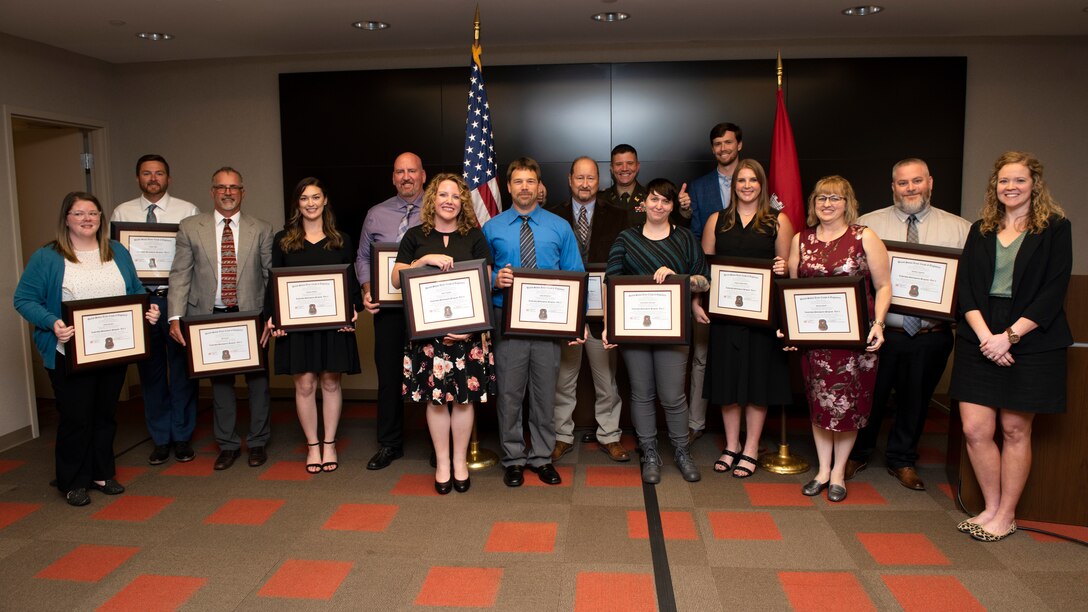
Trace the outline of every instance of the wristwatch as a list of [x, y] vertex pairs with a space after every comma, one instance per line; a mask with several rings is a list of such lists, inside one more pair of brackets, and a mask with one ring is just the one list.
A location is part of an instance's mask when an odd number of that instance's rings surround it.
[[1011, 344], [1015, 345], [1021, 340], [1021, 336], [1014, 331], [1011, 327], [1007, 327], [1005, 331], [1008, 337]]

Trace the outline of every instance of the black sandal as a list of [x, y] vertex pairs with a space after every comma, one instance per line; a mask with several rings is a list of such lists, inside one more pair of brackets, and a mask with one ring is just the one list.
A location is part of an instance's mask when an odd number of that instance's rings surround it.
[[[318, 463], [308, 463], [305, 467], [306, 473], [313, 475], [319, 474], [322, 470], [322, 464]], [[322, 443], [319, 442], [311, 444], [307, 443], [307, 447], [312, 447], [320, 445]]]
[[[329, 473], [336, 471], [338, 468], [338, 462], [334, 461], [335, 462], [325, 462], [320, 465], [322, 472]], [[335, 449], [336, 440], [331, 441], [324, 441], [320, 444], [329, 445], [333, 445]]]
[[[746, 467], [739, 465], [740, 462], [745, 461], [751, 463], [754, 468], [758, 468], [757, 459], [751, 457], [743, 454], [739, 454], [736, 463], [734, 464], [732, 476], [735, 478], [742, 479], [750, 477], [754, 474], [754, 469], [750, 469]], [[739, 470], [742, 474], [740, 475], [736, 474]]]
[[733, 465], [728, 464], [720, 459], [714, 462], [714, 471], [718, 473], [726, 473], [731, 471], [738, 460], [739, 454], [735, 452], [724, 449], [721, 454], [733, 458]]

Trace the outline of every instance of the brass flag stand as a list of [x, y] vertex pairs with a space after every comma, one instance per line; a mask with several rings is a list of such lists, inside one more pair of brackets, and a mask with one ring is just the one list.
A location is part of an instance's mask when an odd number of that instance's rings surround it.
[[810, 464], [801, 456], [791, 455], [786, 432], [786, 406], [781, 407], [781, 439], [778, 452], [767, 452], [760, 456], [760, 464], [763, 469], [776, 474], [797, 474], [807, 472]]

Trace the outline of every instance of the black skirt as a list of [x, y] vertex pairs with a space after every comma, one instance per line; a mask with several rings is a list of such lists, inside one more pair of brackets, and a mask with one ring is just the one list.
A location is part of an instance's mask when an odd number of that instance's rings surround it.
[[275, 340], [275, 374], [290, 375], [312, 372], [337, 372], [345, 374], [358, 374], [361, 370], [355, 334], [330, 330], [326, 331], [312, 331], [292, 332]]
[[[1012, 352], [1015, 363], [1010, 367], [999, 366], [983, 356], [976, 342], [957, 336], [951, 381], [949, 392], [952, 398], [993, 408], [1033, 413], [1064, 413], [1066, 409], [1067, 350], [1063, 348], [1039, 353], [1017, 354], [1014, 347]], [[985, 317], [993, 334], [1014, 322], [1008, 320], [1011, 300], [990, 297], [990, 315]]]

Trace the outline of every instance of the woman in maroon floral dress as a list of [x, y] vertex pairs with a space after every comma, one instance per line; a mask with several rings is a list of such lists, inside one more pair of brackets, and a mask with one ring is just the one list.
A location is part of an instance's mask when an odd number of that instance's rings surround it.
[[878, 364], [877, 352], [883, 343], [883, 321], [889, 308], [891, 295], [889, 260], [885, 247], [873, 231], [852, 222], [858, 217], [858, 205], [851, 184], [840, 176], [829, 176], [818, 181], [809, 199], [807, 227], [794, 236], [789, 261], [791, 278], [842, 276], [864, 276], [869, 318], [872, 323], [864, 350], [838, 349], [807, 349], [801, 355], [803, 379], [806, 388], [819, 464], [817, 476], [802, 488], [803, 495], [814, 496], [830, 486], [827, 499], [836, 503], [846, 498], [845, 466], [859, 429], [865, 425], [870, 414]]

